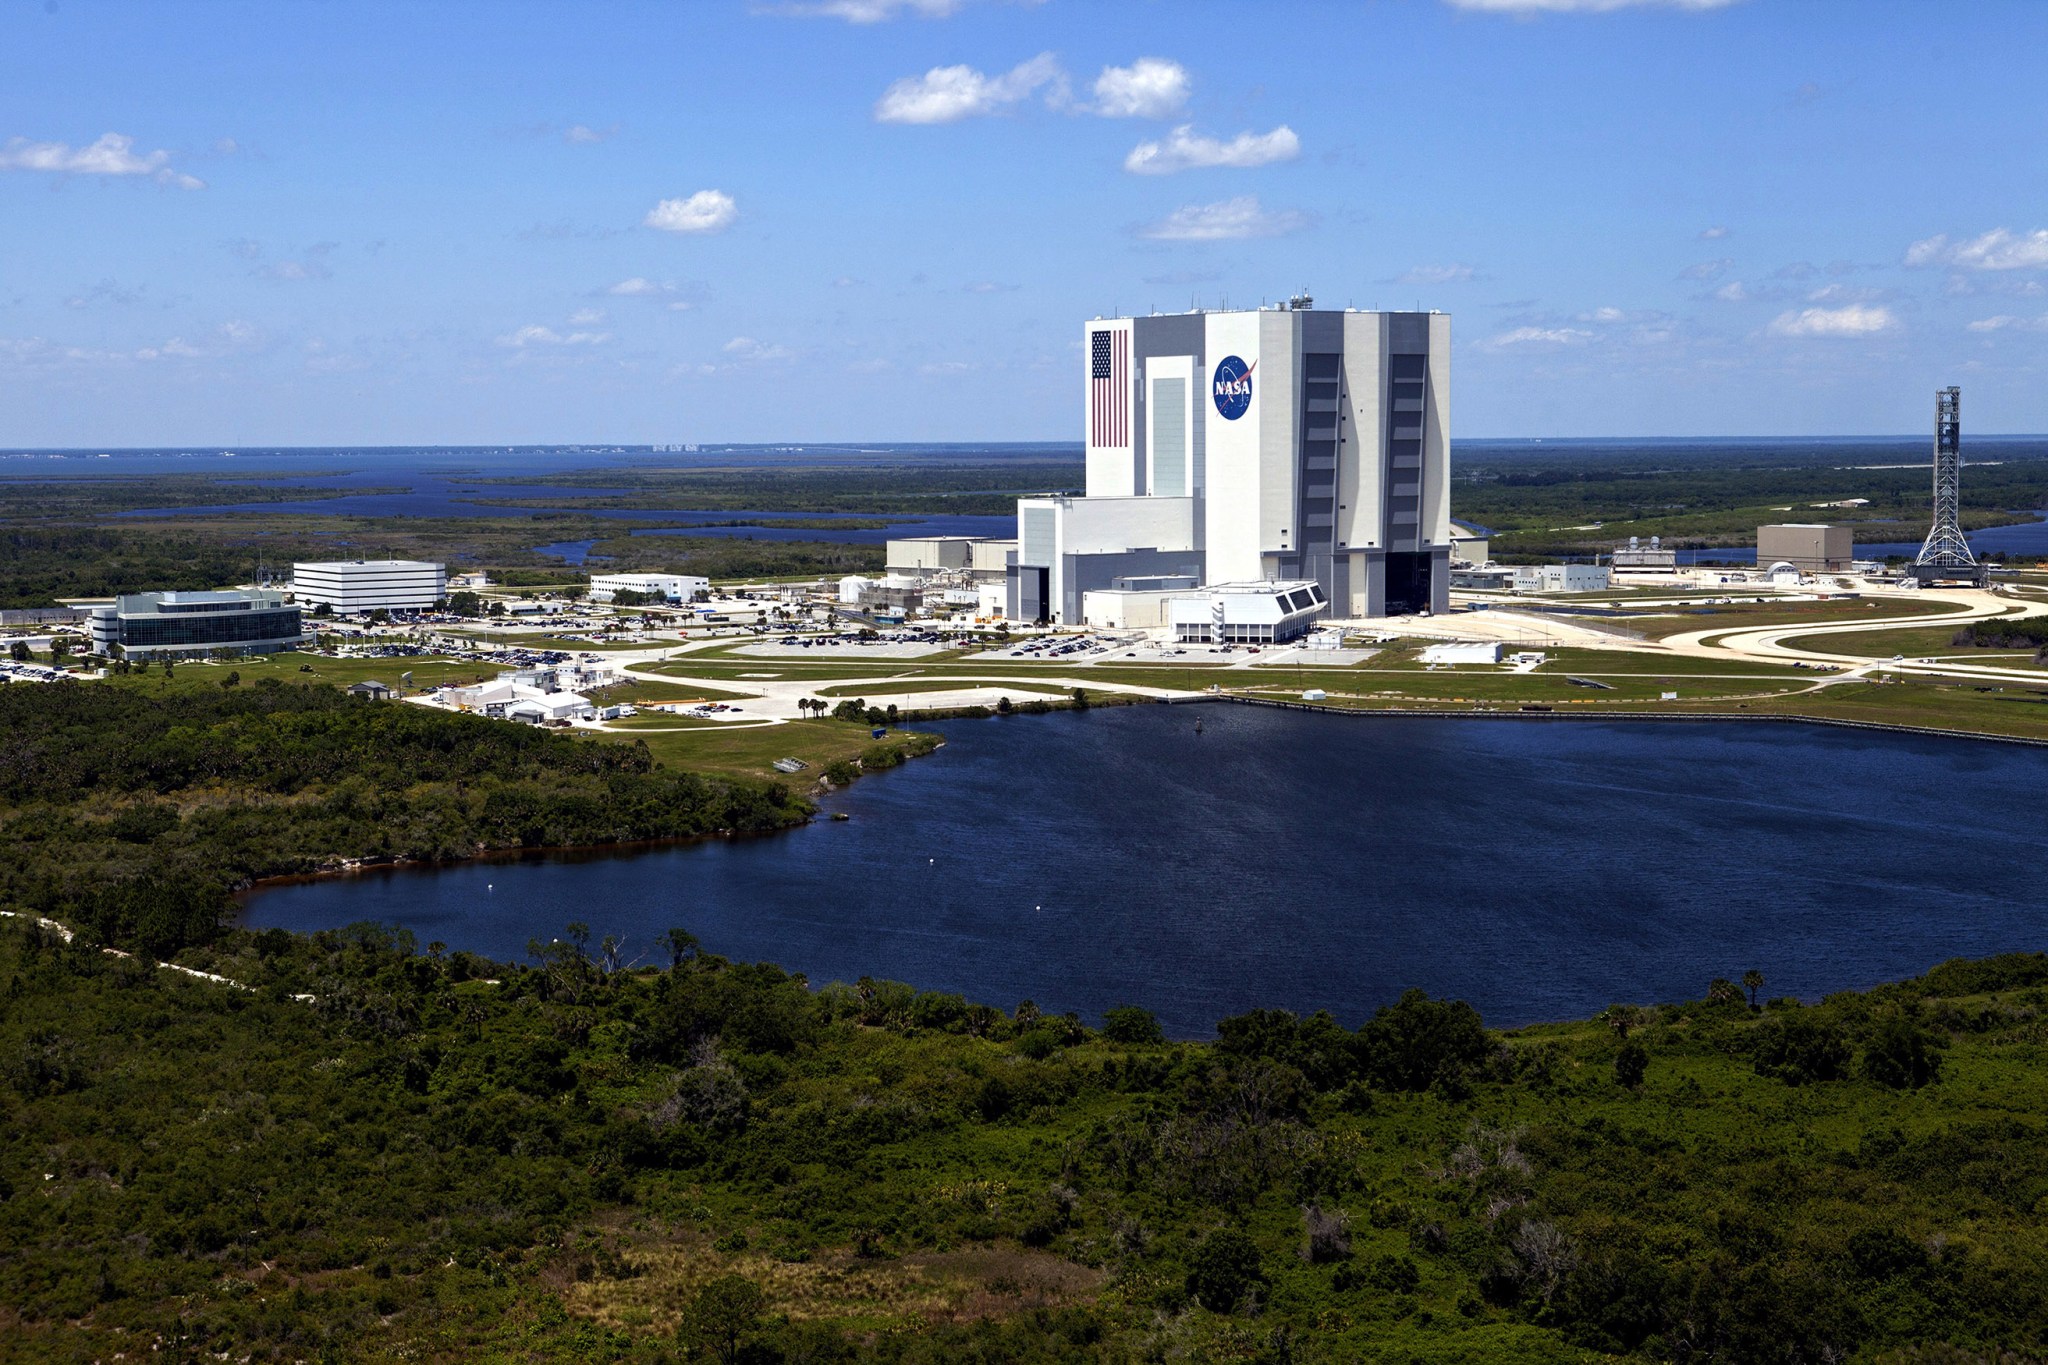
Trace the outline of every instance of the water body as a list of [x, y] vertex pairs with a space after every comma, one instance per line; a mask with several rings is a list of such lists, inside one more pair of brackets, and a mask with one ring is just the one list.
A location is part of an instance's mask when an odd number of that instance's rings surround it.
[[1361, 719], [1206, 705], [1132, 707], [945, 724], [946, 748], [830, 799], [852, 818], [761, 838], [583, 859], [538, 859], [369, 874], [266, 890], [249, 899], [247, 923], [306, 931], [373, 919], [504, 960], [578, 919], [643, 951], [661, 929], [682, 924], [729, 958], [774, 961], [820, 982], [872, 974], [1010, 1007], [1022, 999], [1092, 1017], [1122, 1001], [1147, 1004], [1176, 1036], [1209, 1037], [1215, 1020], [1255, 1007], [1327, 1008], [1352, 1024], [1411, 985], [1474, 1002], [1496, 1026], [1588, 1015], [1611, 1003], [1697, 998], [1711, 978], [1762, 969], [1773, 993], [1809, 997], [1913, 974], [1946, 957], [2048, 947], [2048, 890], [2023, 874], [2044, 852], [2037, 796], [2048, 781], [2048, 750], [1790, 725]]

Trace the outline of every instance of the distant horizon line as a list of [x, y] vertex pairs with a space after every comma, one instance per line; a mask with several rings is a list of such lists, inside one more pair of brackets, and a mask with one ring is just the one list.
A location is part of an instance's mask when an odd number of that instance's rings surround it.
[[[478, 451], [513, 450], [620, 451], [654, 454], [688, 454], [714, 451], [835, 448], [855, 452], [970, 447], [990, 450], [1071, 449], [1078, 453], [1086, 449], [1082, 440], [931, 440], [905, 441], [816, 439], [798, 440], [664, 442], [572, 441], [314, 443], [310, 444], [238, 443], [180, 443], [153, 446], [109, 445], [0, 447], [0, 457], [178, 454], [214, 457], [240, 454], [242, 450], [269, 453], [352, 451]], [[1510, 436], [1453, 436], [1451, 444], [1631, 444], [1709, 443], [1714, 444], [1799, 443], [1819, 445], [1858, 442], [1918, 442], [1931, 440], [1931, 432], [1852, 435]], [[1984, 441], [2048, 441], [2048, 432], [2000, 432], [1966, 433], [1965, 444]], [[685, 445], [696, 445], [694, 452], [679, 448]]]

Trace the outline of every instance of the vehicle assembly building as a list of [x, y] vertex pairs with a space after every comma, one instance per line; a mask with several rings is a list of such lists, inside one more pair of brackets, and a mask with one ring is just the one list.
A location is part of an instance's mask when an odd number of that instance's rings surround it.
[[1150, 579], [1238, 585], [1314, 585], [1315, 611], [1357, 618], [1447, 608], [1452, 535], [1449, 517], [1449, 316], [1317, 309], [1305, 294], [1280, 307], [1104, 319], [1085, 324], [1082, 341], [1086, 495], [1019, 499], [1019, 544], [1007, 568], [1006, 616], [1074, 625], [1084, 623], [1087, 597]]

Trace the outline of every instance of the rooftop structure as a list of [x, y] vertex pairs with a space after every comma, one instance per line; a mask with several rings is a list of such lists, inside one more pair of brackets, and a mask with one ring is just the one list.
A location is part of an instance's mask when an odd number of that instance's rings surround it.
[[294, 563], [292, 593], [300, 604], [324, 605], [341, 614], [362, 614], [377, 610], [405, 612], [431, 610], [447, 597], [447, 578], [445, 565], [419, 561], [389, 560], [352, 560], [344, 561]]
[[94, 653], [137, 661], [207, 657], [219, 651], [247, 654], [273, 653], [297, 647], [306, 642], [299, 609], [274, 590], [198, 592], [164, 592], [124, 595], [91, 609], [88, 624]]
[[1082, 344], [1086, 496], [1021, 499], [1016, 565], [1009, 575], [1011, 617], [1079, 623], [1084, 593], [1109, 589], [1116, 578], [1192, 574], [1204, 582], [1310, 581], [1339, 615], [1358, 617], [1447, 607], [1451, 545], [1448, 496], [1449, 318], [1441, 314], [1319, 310], [1303, 295], [1284, 307], [1095, 320], [1085, 325]]

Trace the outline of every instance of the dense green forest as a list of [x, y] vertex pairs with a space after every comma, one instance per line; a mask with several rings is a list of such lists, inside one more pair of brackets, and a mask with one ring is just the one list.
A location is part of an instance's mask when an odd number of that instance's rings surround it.
[[488, 849], [599, 844], [781, 827], [808, 817], [808, 806], [781, 787], [751, 786], [658, 768], [641, 745], [599, 743], [485, 719], [351, 698], [339, 689], [265, 681], [197, 690], [65, 683], [0, 688], [0, 906], [37, 911], [79, 925], [101, 940], [160, 956], [211, 938], [233, 907], [231, 892], [254, 878], [308, 872], [351, 858], [452, 859]]
[[1099, 1030], [1024, 1003], [1008, 1013], [884, 981], [826, 985], [705, 955], [679, 930], [653, 945], [592, 944], [582, 925], [517, 964], [489, 963], [367, 925], [310, 936], [236, 931], [183, 959], [249, 988], [199, 981], [0, 920], [0, 1360], [51, 1362], [126, 1359], [871, 1362], [1352, 1361], [2003, 1362], [2039, 1359], [2048, 1342], [2047, 957], [1951, 963], [1919, 979], [1806, 1007], [1722, 980], [1692, 1003], [1612, 1009], [1587, 1023], [1491, 1033], [1468, 1007], [1412, 993], [1352, 1027], [1268, 1011], [1222, 1022], [1213, 1044], [1167, 1043], [1142, 1008], [1113, 1010]]

